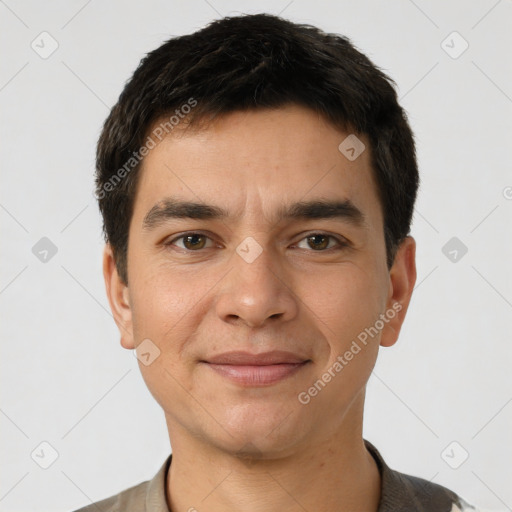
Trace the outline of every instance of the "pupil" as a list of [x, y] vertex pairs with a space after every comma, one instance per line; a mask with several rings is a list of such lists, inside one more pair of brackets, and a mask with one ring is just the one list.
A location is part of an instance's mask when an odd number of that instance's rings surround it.
[[188, 235], [186, 239], [187, 244], [192, 245], [190, 246], [196, 247], [197, 245], [201, 245], [200, 241], [199, 240], [201, 237], [201, 235]]
[[[314, 247], [312, 247], [316, 249], [320, 248], [324, 248], [325, 246], [325, 240], [328, 238], [323, 235], [315, 235], [310, 237], [310, 240], [313, 240]], [[323, 240], [323, 244], [321, 241], [320, 244], [316, 243], [319, 242], [319, 241], [318, 239], [319, 239]]]

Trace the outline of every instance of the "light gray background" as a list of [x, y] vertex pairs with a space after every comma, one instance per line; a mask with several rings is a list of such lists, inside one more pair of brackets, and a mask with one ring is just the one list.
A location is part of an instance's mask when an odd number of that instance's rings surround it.
[[[2, 49], [0, 80], [2, 186], [0, 190], [0, 218], [2, 233], [0, 277], [1, 348], [1, 449], [0, 510], [72, 510], [152, 477], [170, 451], [163, 413], [147, 391], [132, 353], [123, 349], [108, 307], [101, 272], [102, 243], [99, 214], [92, 193], [95, 144], [103, 121], [142, 56], [173, 35], [190, 33], [222, 15], [267, 11], [345, 35], [395, 79], [416, 136], [422, 181], [412, 232], [417, 241], [418, 282], [399, 342], [393, 348], [383, 349], [368, 388], [364, 436], [376, 445], [392, 468], [441, 483], [484, 509], [512, 510], [512, 407], [510, 322], [512, 315], [511, 228], [512, 210], [511, 138], [512, 134], [512, 4], [511, 0], [450, 1], [281, 1], [267, 2], [211, 0], [130, 2], [89, 0], [43, 2], [0, 0], [0, 38]], [[40, 238], [47, 237], [59, 248], [57, 254], [44, 264], [31, 251]], [[455, 236], [469, 248], [467, 254], [453, 263], [441, 250]], [[49, 50], [51, 41], [43, 30], [58, 42], [58, 50], [43, 60], [30, 43]], [[46, 440], [59, 454], [48, 470], [39, 467], [52, 456]], [[470, 46], [457, 58], [452, 58], [465, 44], [452, 31], [457, 31]], [[450, 468], [461, 460], [466, 450], [470, 457], [457, 469]]]

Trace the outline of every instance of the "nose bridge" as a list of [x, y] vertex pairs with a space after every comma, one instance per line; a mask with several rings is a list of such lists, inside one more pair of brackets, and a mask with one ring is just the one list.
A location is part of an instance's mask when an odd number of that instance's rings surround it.
[[252, 237], [248, 237], [241, 242], [230, 260], [231, 270], [228, 274], [217, 302], [217, 313], [225, 321], [237, 317], [249, 324], [256, 325], [264, 323], [268, 318], [280, 316], [284, 320], [290, 319], [296, 313], [297, 307], [292, 290], [293, 283], [288, 283], [278, 257], [271, 248], [259, 243]]
[[276, 279], [276, 275], [279, 271], [280, 265], [277, 256], [272, 248], [263, 241], [260, 237], [260, 242], [256, 241], [253, 237], [247, 237], [237, 246], [236, 251], [232, 261], [237, 278], [240, 282], [246, 282], [252, 286], [258, 284], [262, 286], [272, 286]]

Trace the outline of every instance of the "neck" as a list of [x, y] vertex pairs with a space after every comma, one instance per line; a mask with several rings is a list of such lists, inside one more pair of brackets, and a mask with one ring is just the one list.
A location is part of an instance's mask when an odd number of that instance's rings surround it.
[[172, 439], [173, 456], [167, 479], [168, 504], [171, 511], [224, 512], [228, 511], [267, 512], [301, 512], [305, 510], [351, 512], [377, 512], [381, 487], [380, 475], [375, 461], [366, 448], [362, 436], [362, 402], [356, 415], [347, 415], [341, 431], [302, 448], [283, 458], [244, 460], [233, 454], [216, 448], [188, 435], [168, 419], [168, 424]]

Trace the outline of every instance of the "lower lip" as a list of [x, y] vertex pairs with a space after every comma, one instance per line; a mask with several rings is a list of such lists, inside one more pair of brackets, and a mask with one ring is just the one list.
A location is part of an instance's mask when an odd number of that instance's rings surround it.
[[256, 387], [270, 385], [281, 381], [294, 374], [306, 365], [308, 361], [300, 363], [288, 363], [269, 365], [239, 365], [217, 364], [206, 363], [211, 369], [223, 376], [241, 385]]

